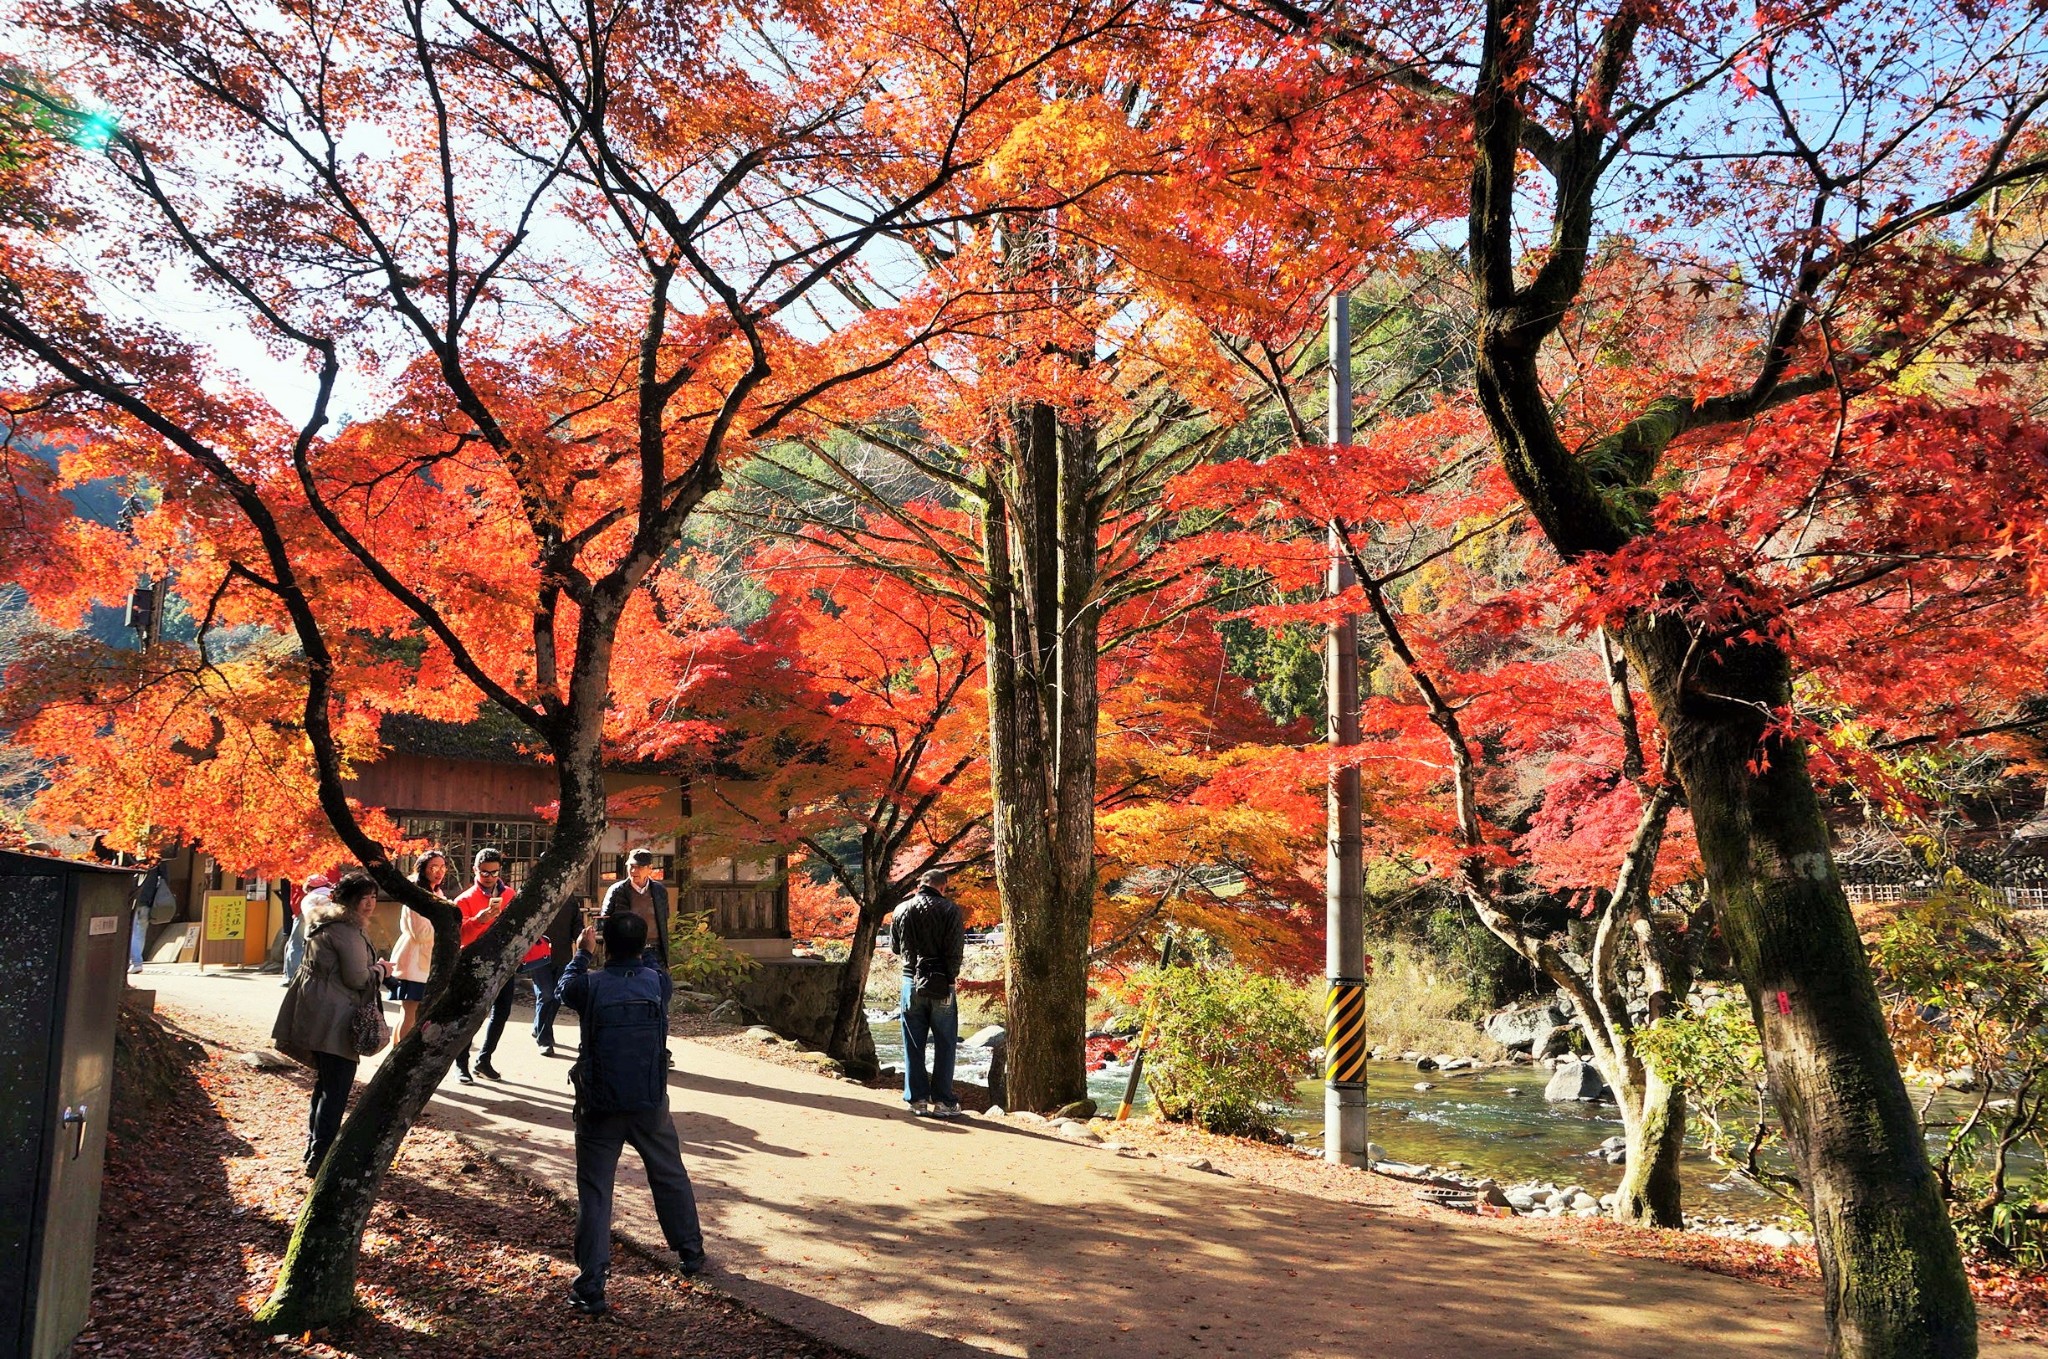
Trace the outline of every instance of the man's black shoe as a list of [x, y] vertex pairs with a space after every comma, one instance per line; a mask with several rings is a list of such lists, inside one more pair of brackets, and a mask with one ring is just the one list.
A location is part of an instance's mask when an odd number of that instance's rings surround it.
[[495, 1081], [503, 1079], [500, 1073], [490, 1061], [488, 1057], [479, 1057], [476, 1061], [474, 1067], [476, 1073], [484, 1077]]
[[602, 1297], [588, 1297], [571, 1289], [569, 1296], [570, 1304], [573, 1310], [582, 1315], [593, 1317], [601, 1317], [607, 1315], [610, 1309], [608, 1302]]
[[678, 1256], [677, 1272], [686, 1278], [693, 1278], [703, 1274], [710, 1268], [710, 1262], [706, 1253], [700, 1252], [690, 1256]]
[[457, 1063], [457, 1082], [466, 1085], [470, 1085], [476, 1083], [467, 1062]]
[[555, 1056], [555, 1049], [552, 1043], [541, 1045], [539, 1051], [542, 1056], [547, 1057], [551, 1057]]

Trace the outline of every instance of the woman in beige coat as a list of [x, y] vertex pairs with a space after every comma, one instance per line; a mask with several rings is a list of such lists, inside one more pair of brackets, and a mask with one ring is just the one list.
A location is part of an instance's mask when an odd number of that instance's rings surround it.
[[[401, 1005], [401, 1019], [394, 1035], [394, 1043], [402, 1042], [417, 1025], [419, 1008], [425, 997], [425, 984], [430, 976], [435, 935], [434, 927], [426, 917], [408, 907], [400, 910], [400, 932], [389, 959], [392, 993]], [[419, 857], [413, 881], [430, 892], [440, 896], [448, 872], [446, 856], [440, 849], [429, 849]]]
[[353, 1024], [356, 1008], [365, 1000], [378, 1004], [386, 964], [377, 957], [365, 930], [376, 901], [376, 887], [366, 873], [349, 873], [333, 888], [330, 903], [315, 907], [308, 917], [308, 953], [282, 1004], [273, 1029], [273, 1041], [280, 1051], [313, 1068], [317, 1076], [309, 1111], [309, 1137], [303, 1160], [307, 1175], [315, 1174], [340, 1126], [360, 1059], [354, 1043]]

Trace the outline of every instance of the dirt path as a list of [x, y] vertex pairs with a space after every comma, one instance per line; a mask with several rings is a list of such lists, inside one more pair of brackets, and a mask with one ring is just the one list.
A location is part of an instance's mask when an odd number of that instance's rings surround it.
[[[1104, 1356], [1402, 1356], [1406, 1359], [1626, 1359], [1682, 1352], [1691, 1359], [1817, 1355], [1823, 1348], [1818, 1298], [1664, 1264], [1537, 1242], [1478, 1223], [1419, 1218], [1397, 1209], [1395, 1185], [1378, 1201], [1336, 1202], [1077, 1144], [1001, 1120], [914, 1121], [889, 1094], [680, 1039], [671, 1099], [724, 1291], [819, 1338], [878, 1359], [995, 1355], [1058, 1359]], [[540, 1058], [523, 1030], [510, 1030], [497, 1057], [505, 1082], [443, 1086], [438, 1114], [510, 1167], [567, 1190], [574, 1184], [565, 1058]], [[275, 976], [152, 970], [146, 982], [173, 1013], [266, 1025], [280, 994]], [[659, 1245], [659, 1234], [633, 1157], [622, 1163], [619, 1230]], [[1987, 1340], [1985, 1355], [2037, 1354], [2034, 1347]]]

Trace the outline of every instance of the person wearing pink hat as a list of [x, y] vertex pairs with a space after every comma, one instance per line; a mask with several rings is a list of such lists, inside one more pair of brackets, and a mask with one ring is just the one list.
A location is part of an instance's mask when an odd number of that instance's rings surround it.
[[302, 965], [307, 946], [307, 913], [310, 908], [320, 908], [330, 903], [332, 882], [326, 873], [316, 872], [305, 879], [298, 897], [292, 904], [293, 918], [284, 953], [282, 986], [289, 986]]

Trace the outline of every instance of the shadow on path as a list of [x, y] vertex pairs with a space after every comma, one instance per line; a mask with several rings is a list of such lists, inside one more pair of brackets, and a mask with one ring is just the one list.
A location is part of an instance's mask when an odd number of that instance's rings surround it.
[[[719, 1077], [700, 1071], [685, 1070], [680, 1067], [670, 1077], [671, 1088], [683, 1091], [794, 1107], [809, 1115], [829, 1113], [898, 1123], [911, 1117], [907, 1108], [888, 1100], [854, 1098], [832, 1093], [829, 1089], [798, 1088]], [[925, 1119], [919, 1122], [933, 1127], [961, 1129], [954, 1121]], [[687, 1107], [687, 1100], [675, 1099], [671, 1101], [679, 1109]], [[827, 1077], [812, 1077], [817, 1083], [826, 1084]], [[808, 1073], [789, 1073], [800, 1077]], [[770, 1065], [769, 1071], [781, 1070]]]

